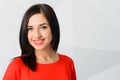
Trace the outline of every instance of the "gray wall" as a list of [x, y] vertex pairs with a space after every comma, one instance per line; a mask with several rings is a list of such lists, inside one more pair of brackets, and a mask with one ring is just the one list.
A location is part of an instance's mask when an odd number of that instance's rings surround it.
[[65, 54], [71, 57], [74, 61], [78, 80], [120, 80], [119, 73], [120, 75], [120, 36], [119, 38], [120, 30], [120, 15], [119, 17], [120, 12], [119, 5], [120, 1], [118, 0], [57, 0], [53, 1], [49, 0], [19, 0], [21, 1], [15, 0], [11, 0], [13, 1], [6, 0], [2, 1], [0, 0], [0, 20], [1, 24], [0, 35], [1, 38], [0, 43], [0, 57], [1, 55], [0, 62], [0, 77], [2, 80], [2, 77], [11, 59], [16, 56], [20, 55], [19, 40], [19, 30], [21, 22], [22, 17], [26, 9], [31, 5], [35, 3], [47, 3], [51, 5], [54, 8], [58, 18], [60, 24], [61, 34], [61, 38], [58, 52]]

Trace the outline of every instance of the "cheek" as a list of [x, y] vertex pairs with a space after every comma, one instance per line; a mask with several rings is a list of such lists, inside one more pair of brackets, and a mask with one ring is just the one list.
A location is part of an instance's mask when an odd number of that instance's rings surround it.
[[45, 37], [46, 37], [48, 41], [52, 41], [52, 35], [50, 31], [48, 31], [43, 34]]
[[41, 34], [44, 36], [48, 37], [52, 36], [51, 31], [49, 30], [44, 31], [42, 32], [41, 30]]
[[52, 39], [52, 35], [49, 35], [49, 40], [51, 43]]
[[32, 36], [29, 32], [27, 35], [28, 39], [29, 42]]
[[51, 43], [53, 38], [51, 33], [50, 32], [49, 39]]
[[52, 34], [50, 30], [47, 35], [48, 35], [49, 39], [52, 40]]

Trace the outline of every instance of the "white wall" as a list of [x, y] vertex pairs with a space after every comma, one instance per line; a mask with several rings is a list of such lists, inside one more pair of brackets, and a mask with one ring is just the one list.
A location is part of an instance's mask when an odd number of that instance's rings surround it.
[[74, 46], [74, 50], [75, 58], [74, 56], [77, 66], [78, 80], [120, 80], [120, 76], [118, 76], [120, 73], [120, 31], [120, 4], [119, 6], [120, 1], [118, 0], [74, 0], [73, 5], [73, 10], [74, 18], [73, 16], [74, 24]]
[[69, 56], [74, 59], [77, 75], [78, 80], [119, 80], [120, 78], [117, 74], [120, 74], [120, 36], [119, 38], [120, 30], [120, 15], [119, 17], [120, 12], [119, 5], [120, 1], [118, 0], [53, 0], [55, 1], [47, 0], [11, 0], [13, 1], [7, 0], [3, 0], [5, 1], [0, 1], [0, 19], [1, 23], [0, 35], [1, 39], [0, 44], [0, 57], [1, 55], [0, 62], [0, 77], [1, 79], [9, 63], [10, 59], [18, 55], [20, 55], [19, 40], [19, 30], [22, 18], [24, 13], [28, 7], [35, 3], [47, 3], [51, 5], [54, 8], [59, 20], [61, 31], [61, 37], [59, 49], [58, 51], [65, 54]]
[[[78, 47], [101, 49], [115, 51], [120, 51], [120, 36], [119, 38], [120, 30], [120, 12], [119, 5], [120, 1], [118, 0], [90, 0], [78, 1], [76, 0], [74, 6], [74, 14], [75, 18], [73, 19], [75, 20], [74, 25], [75, 33], [79, 34], [79, 38], [78, 36], [75, 36], [75, 38], [78, 37], [75, 41], [75, 45]], [[78, 43], [79, 41], [79, 45]]]

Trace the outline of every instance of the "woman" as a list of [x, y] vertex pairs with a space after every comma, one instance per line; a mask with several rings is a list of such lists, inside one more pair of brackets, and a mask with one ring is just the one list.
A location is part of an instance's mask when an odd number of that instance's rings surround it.
[[58, 45], [59, 43], [60, 33], [58, 21], [56, 15], [54, 11], [49, 5], [45, 4], [35, 4], [28, 9], [24, 15], [23, 18], [20, 31], [20, 39], [19, 37], [20, 42], [21, 52], [21, 56], [15, 58], [9, 65], [4, 75], [3, 80], [76, 80], [76, 75], [74, 67], [74, 63], [73, 63], [72, 59], [64, 55], [57, 53]]

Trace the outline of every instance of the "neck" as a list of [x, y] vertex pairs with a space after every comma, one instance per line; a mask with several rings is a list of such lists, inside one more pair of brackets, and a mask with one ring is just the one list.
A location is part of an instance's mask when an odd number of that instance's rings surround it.
[[48, 49], [40, 50], [35, 50], [35, 53], [36, 57], [46, 57], [51, 55], [56, 52], [51, 48]]
[[49, 49], [45, 50], [35, 50], [35, 52], [36, 58], [38, 63], [51, 63], [57, 60], [58, 60], [58, 56], [53, 49]]

